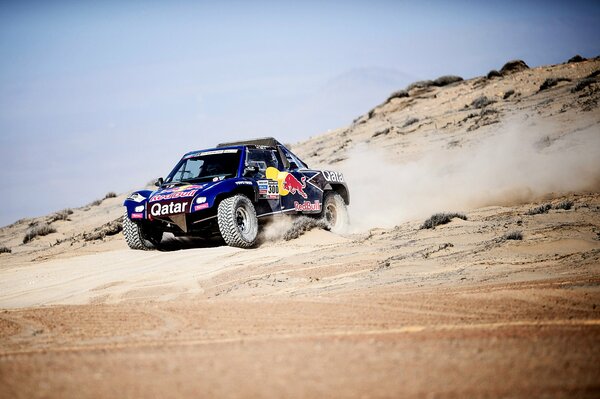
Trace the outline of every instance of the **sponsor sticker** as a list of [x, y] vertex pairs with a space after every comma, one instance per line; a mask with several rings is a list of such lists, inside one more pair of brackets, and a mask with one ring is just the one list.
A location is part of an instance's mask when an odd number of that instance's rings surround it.
[[321, 202], [317, 200], [313, 201], [315, 202], [305, 201], [302, 203], [297, 202], [299, 201], [294, 201], [294, 207], [296, 211], [309, 212], [320, 212], [321, 210]]
[[259, 194], [260, 198], [271, 199], [278, 199], [280, 194], [279, 189], [279, 182], [275, 180], [261, 180], [257, 182], [259, 189]]
[[172, 202], [168, 203], [163, 204], [159, 203], [155, 203], [150, 206], [150, 215], [155, 216], [155, 217], [169, 215], [181, 213], [185, 213], [188, 209], [190, 202]]
[[209, 207], [209, 204], [207, 203], [202, 203], [204, 204], [196, 205], [194, 207], [194, 211], [197, 211], [205, 209]]
[[154, 202], [167, 200], [172, 199], [193, 197], [204, 186], [200, 185], [188, 185], [165, 190], [164, 190], [159, 193], [154, 195], [150, 198], [149, 202]]
[[251, 181], [247, 181], [243, 180], [245, 181], [236, 181], [235, 184], [238, 185], [252, 185], [252, 182]]
[[143, 219], [143, 213], [132, 213], [131, 215], [131, 219]]
[[344, 182], [344, 178], [342, 173], [331, 171], [322, 171], [323, 176], [327, 182], [337, 182], [342, 183]]
[[239, 149], [227, 149], [225, 150], [217, 150], [207, 151], [197, 152], [189, 155], [185, 157], [185, 159], [194, 158], [192, 157], [206, 156], [224, 154], [237, 153]]

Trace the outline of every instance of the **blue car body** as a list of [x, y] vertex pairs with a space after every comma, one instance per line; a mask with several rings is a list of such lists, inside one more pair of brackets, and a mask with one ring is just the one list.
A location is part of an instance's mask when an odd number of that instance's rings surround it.
[[[256, 210], [256, 215], [259, 219], [279, 214], [322, 214], [325, 193], [329, 191], [336, 192], [349, 204], [349, 194], [347, 186], [341, 173], [311, 169], [283, 145], [272, 138], [266, 138], [235, 143], [221, 144], [214, 148], [186, 153], [164, 181], [158, 180], [156, 190], [139, 190], [131, 194], [124, 202], [127, 217], [136, 224], [162, 232], [170, 232], [178, 236], [183, 235], [209, 236], [219, 232], [216, 223], [218, 205], [222, 200], [237, 194], [243, 194], [251, 200]], [[185, 165], [193, 161], [206, 164], [207, 160], [227, 157], [230, 163], [236, 161], [238, 154], [237, 168], [228, 175], [222, 174], [197, 181], [182, 179], [190, 174]]]

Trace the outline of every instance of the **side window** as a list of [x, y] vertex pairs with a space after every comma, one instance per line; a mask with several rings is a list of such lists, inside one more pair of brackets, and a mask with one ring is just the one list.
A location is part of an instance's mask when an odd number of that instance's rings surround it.
[[247, 157], [246, 162], [247, 165], [254, 165], [258, 167], [259, 171], [259, 177], [265, 177], [265, 172], [268, 167], [274, 167], [281, 170], [279, 163], [275, 155], [274, 151], [269, 150], [257, 149], [249, 149], [247, 153]]

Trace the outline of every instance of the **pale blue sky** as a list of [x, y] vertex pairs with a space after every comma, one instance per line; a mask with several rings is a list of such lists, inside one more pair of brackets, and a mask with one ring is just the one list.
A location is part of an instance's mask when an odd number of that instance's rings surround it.
[[223, 140], [272, 135], [285, 142], [295, 142], [346, 124], [413, 80], [455, 73], [469, 79], [500, 67], [509, 59], [522, 58], [531, 66], [563, 62], [576, 53], [589, 57], [600, 55], [600, 2], [512, 1], [492, 2], [464, 1], [449, 2], [363, 1], [261, 1], [178, 2], [138, 1], [6, 1], [0, 3], [0, 133], [1, 191], [0, 226], [22, 218], [86, 204], [110, 191], [125, 192], [169, 171], [183, 152], [212, 146]]

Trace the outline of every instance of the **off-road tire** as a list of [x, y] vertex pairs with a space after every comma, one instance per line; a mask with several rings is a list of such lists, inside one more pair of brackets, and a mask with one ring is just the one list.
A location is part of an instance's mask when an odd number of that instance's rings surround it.
[[239, 194], [225, 199], [219, 204], [217, 215], [219, 229], [222, 237], [227, 244], [233, 247], [248, 248], [254, 246], [257, 240], [258, 232], [258, 221], [254, 206], [247, 196]]
[[123, 233], [126, 241], [128, 245], [131, 249], [142, 250], [151, 250], [156, 249], [156, 245], [150, 241], [145, 237], [141, 226], [131, 220], [126, 212], [123, 218]]
[[321, 215], [321, 219], [327, 224], [332, 232], [341, 233], [345, 231], [349, 224], [349, 217], [346, 205], [341, 195], [334, 191], [326, 191], [324, 194], [323, 206]]

